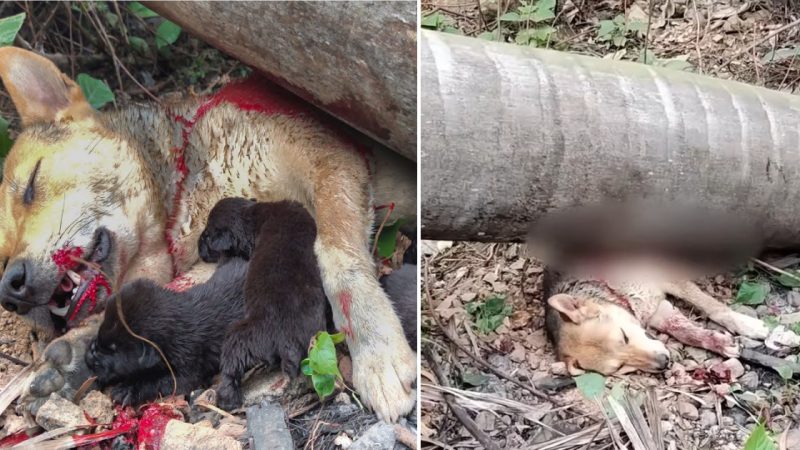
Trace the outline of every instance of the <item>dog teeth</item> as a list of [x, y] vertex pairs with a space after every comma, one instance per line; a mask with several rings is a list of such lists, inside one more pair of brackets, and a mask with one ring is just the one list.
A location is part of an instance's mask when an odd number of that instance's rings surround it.
[[73, 283], [77, 285], [80, 284], [81, 280], [81, 276], [75, 272], [71, 270], [67, 270], [67, 276], [71, 279]]
[[55, 315], [62, 317], [66, 316], [67, 313], [69, 309], [69, 305], [65, 305], [64, 307], [59, 308], [53, 305], [49, 305], [49, 308], [51, 312]]

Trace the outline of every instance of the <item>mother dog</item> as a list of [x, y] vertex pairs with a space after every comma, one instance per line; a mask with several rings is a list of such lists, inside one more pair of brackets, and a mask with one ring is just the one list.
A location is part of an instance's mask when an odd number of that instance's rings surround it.
[[[213, 97], [164, 106], [150, 105], [101, 114], [92, 109], [78, 86], [44, 57], [14, 47], [0, 48], [0, 76], [20, 115], [24, 129], [6, 159], [0, 193], [0, 303], [51, 337], [72, 327], [99, 308], [113, 287], [144, 276], [161, 283], [190, 284], [207, 279], [209, 270], [198, 262], [197, 242], [210, 208], [222, 197], [241, 196], [266, 201], [289, 199], [303, 203], [314, 215], [319, 228], [315, 246], [327, 297], [331, 300], [336, 326], [345, 332], [353, 360], [353, 381], [362, 398], [381, 418], [392, 421], [411, 410], [415, 400], [415, 355], [406, 342], [401, 325], [378, 281], [368, 245], [373, 224], [372, 191], [378, 203], [395, 203], [400, 215], [413, 216], [415, 194], [413, 166], [389, 154], [366, 155], [343, 140], [341, 135], [290, 99], [268, 91], [254, 81], [227, 88]], [[27, 392], [28, 398], [45, 397], [55, 389], [67, 395], [85, 381], [87, 374], [82, 362], [89, 331], [75, 331], [51, 342]], [[81, 328], [97, 324], [93, 316]]]

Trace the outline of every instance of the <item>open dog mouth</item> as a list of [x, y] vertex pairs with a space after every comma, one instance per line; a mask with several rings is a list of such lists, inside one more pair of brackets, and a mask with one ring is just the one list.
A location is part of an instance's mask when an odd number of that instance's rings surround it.
[[48, 304], [49, 309], [58, 328], [63, 328], [76, 319], [87, 305], [86, 314], [91, 313], [96, 307], [97, 295], [100, 288], [104, 288], [110, 295], [110, 287], [102, 270], [102, 265], [108, 258], [111, 252], [112, 242], [110, 233], [106, 228], [102, 227], [97, 229], [89, 252], [84, 252], [82, 247], [65, 247], [58, 250], [53, 254], [53, 258], [63, 275]]

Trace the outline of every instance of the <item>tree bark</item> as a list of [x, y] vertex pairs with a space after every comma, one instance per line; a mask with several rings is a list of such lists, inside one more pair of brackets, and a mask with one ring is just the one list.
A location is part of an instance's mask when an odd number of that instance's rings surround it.
[[554, 210], [601, 201], [640, 198], [693, 201], [758, 220], [770, 246], [783, 247], [800, 245], [800, 97], [734, 82], [628, 62], [613, 61], [421, 31], [422, 236], [431, 239], [498, 241], [522, 241], [530, 225]]
[[149, 7], [203, 40], [257, 69], [279, 84], [411, 160], [416, 162], [416, 28], [417, 6], [415, 1], [383, 2], [180, 2], [147, 2]]

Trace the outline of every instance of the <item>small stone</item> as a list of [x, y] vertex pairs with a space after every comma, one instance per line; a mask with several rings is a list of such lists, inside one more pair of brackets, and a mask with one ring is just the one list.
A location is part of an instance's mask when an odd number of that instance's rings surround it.
[[693, 347], [689, 347], [685, 347], [685, 351], [690, 358], [700, 363], [704, 362], [705, 360], [709, 358], [709, 354], [706, 350]]
[[669, 421], [662, 420], [661, 423], [661, 428], [663, 433], [667, 433], [671, 431], [674, 427], [673, 422]]
[[[253, 438], [254, 444], [253, 450], [289, 450], [294, 448], [291, 434], [286, 424], [285, 413], [280, 404], [266, 400], [259, 404], [248, 408], [246, 412], [247, 424], [248, 431]], [[342, 406], [352, 407], [355, 405], [339, 405]]]
[[167, 424], [160, 445], [161, 448], [167, 448], [173, 450], [201, 450], [205, 449], [234, 450], [242, 450], [242, 445], [238, 441], [230, 437], [224, 435], [212, 428], [194, 425], [178, 420], [172, 419]]
[[246, 431], [245, 426], [239, 423], [226, 422], [220, 424], [217, 430], [220, 434], [230, 437], [234, 439], [239, 440], [245, 435]]
[[550, 370], [553, 375], [561, 375], [565, 376], [568, 375], [567, 369], [566, 368], [566, 364], [563, 362], [555, 362], [550, 365]]
[[758, 317], [763, 317], [768, 315], [772, 315], [771, 309], [766, 305], [762, 304], [763, 305], [759, 305], [756, 309], [756, 313], [758, 314]]
[[739, 338], [739, 339], [740, 344], [745, 348], [752, 349], [756, 348], [762, 345], [762, 342], [749, 338], [743, 336]]
[[349, 395], [345, 392], [341, 392], [335, 396], [334, 401], [335, 403], [344, 404], [349, 404], [351, 403], [351, 399]]
[[692, 404], [688, 402], [684, 401], [680, 401], [677, 405], [678, 412], [680, 416], [688, 420], [694, 421], [699, 419], [699, 412], [697, 408]]
[[735, 422], [733, 418], [727, 416], [723, 416], [722, 419], [722, 425], [726, 427], [732, 426]]
[[724, 366], [731, 370], [730, 371], [731, 381], [734, 381], [740, 378], [745, 372], [745, 370], [742, 364], [737, 358], [731, 358], [723, 362]]
[[749, 391], [753, 391], [757, 389], [759, 384], [759, 377], [758, 373], [754, 371], [744, 373], [739, 379], [739, 382], [744, 390]]
[[86, 418], [82, 409], [78, 406], [61, 397], [57, 393], [52, 393], [47, 401], [39, 408], [35, 419], [38, 424], [49, 431], [57, 428], [84, 425], [89, 425], [89, 421]]
[[796, 307], [800, 306], [800, 292], [796, 291], [797, 290], [792, 290], [787, 293], [787, 297], [790, 305], [794, 307]]
[[717, 417], [714, 411], [709, 410], [705, 410], [700, 414], [699, 423], [700, 421], [700, 426], [705, 428], [708, 427], [713, 426], [717, 424]]
[[80, 402], [80, 406], [87, 414], [98, 422], [104, 424], [111, 423], [114, 417], [114, 407], [111, 399], [100, 391], [95, 390], [88, 393]]
[[492, 431], [495, 427], [495, 418], [494, 414], [487, 410], [483, 410], [478, 413], [475, 419], [475, 423], [481, 430], [486, 431]]
[[378, 422], [370, 427], [363, 435], [353, 442], [349, 449], [356, 450], [390, 449], [394, 447], [396, 438], [395, 435], [394, 427], [384, 422]]
[[346, 433], [342, 432], [334, 439], [334, 445], [335, 445], [343, 449], [348, 449], [352, 445], [353, 441]]
[[290, 383], [290, 379], [281, 371], [256, 371], [250, 378], [246, 380], [244, 387], [244, 402], [245, 406], [254, 404], [263, 398], [277, 398], [283, 395]]

